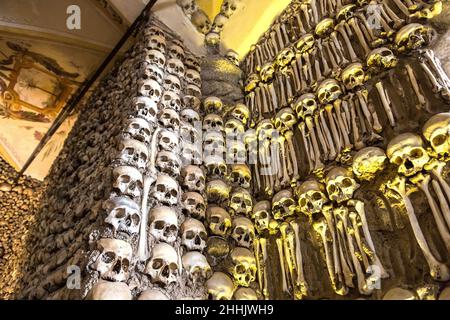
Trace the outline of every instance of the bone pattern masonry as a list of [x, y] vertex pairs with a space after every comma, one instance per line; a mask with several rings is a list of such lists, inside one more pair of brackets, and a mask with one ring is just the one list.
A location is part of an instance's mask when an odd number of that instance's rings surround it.
[[[381, 120], [387, 118], [390, 125], [395, 128], [397, 118], [390, 97], [396, 94], [393, 90], [399, 90], [403, 93], [411, 88], [417, 99], [417, 108], [431, 112], [425, 97], [423, 83], [417, 83], [418, 76], [427, 78], [432, 86], [432, 92], [438, 94], [446, 101], [449, 97], [449, 79], [431, 50], [422, 48], [431, 41], [434, 33], [431, 27], [415, 23], [406, 24], [414, 18], [408, 16], [398, 20], [391, 32], [381, 30], [375, 41], [359, 37], [356, 26], [367, 22], [365, 17], [373, 3], [362, 7], [352, 4], [339, 7], [335, 18], [327, 17], [319, 21], [312, 33], [302, 33], [291, 24], [306, 13], [313, 14], [314, 1], [307, 5], [312, 8], [306, 11], [299, 9], [294, 1], [290, 8], [274, 25], [270, 35], [281, 35], [262, 39], [281, 51], [277, 54], [263, 58], [275, 59], [273, 63], [266, 63], [260, 58], [255, 63], [255, 51], [249, 54], [243, 64], [247, 66], [246, 101], [251, 110], [260, 132], [265, 133], [265, 142], [272, 146], [272, 152], [266, 151], [265, 159], [273, 159], [278, 166], [273, 180], [280, 180], [275, 190], [299, 179], [299, 173], [322, 172], [325, 162], [334, 161], [346, 162], [350, 151], [360, 149], [383, 139]], [[412, 50], [416, 54], [419, 68], [413, 67], [411, 63], [403, 63], [397, 67], [398, 59], [394, 54], [410, 54]], [[387, 87], [392, 78], [405, 73], [409, 82]], [[269, 195], [273, 195], [271, 179], [266, 177], [261, 186], [260, 192], [264, 191]], [[299, 146], [308, 163], [308, 168], [298, 169]], [[272, 139], [274, 125], [284, 137]], [[342, 41], [348, 45], [347, 51], [343, 49]], [[354, 37], [351, 42], [345, 30]], [[265, 117], [273, 118], [272, 125]], [[327, 46], [332, 44], [336, 47], [332, 50]], [[389, 8], [384, 1], [380, 6]], [[279, 160], [279, 154], [287, 156]], [[341, 37], [340, 30], [344, 32], [345, 37]], [[278, 31], [280, 24], [285, 27]], [[285, 43], [291, 45], [285, 48]]]
[[19, 268], [24, 264], [28, 256], [26, 243], [29, 235], [29, 230], [35, 219], [35, 214], [38, 207], [43, 185], [38, 181], [25, 176], [20, 178], [16, 183], [17, 172], [4, 161], [0, 158], [0, 213], [1, 211], [0, 224], [0, 299], [12, 299], [18, 288], [18, 283], [22, 275]]

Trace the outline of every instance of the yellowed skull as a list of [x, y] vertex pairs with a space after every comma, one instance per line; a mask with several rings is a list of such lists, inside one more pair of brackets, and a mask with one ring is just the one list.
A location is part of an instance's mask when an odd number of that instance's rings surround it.
[[248, 76], [245, 82], [245, 92], [248, 93], [252, 92], [258, 85], [260, 81], [260, 78], [258, 74], [257, 73], [253, 73]]
[[430, 144], [434, 151], [440, 156], [446, 156], [450, 155], [450, 113], [440, 113], [430, 118], [425, 124], [423, 128], [423, 135]]
[[353, 161], [352, 168], [353, 172], [358, 179], [363, 180], [369, 181], [374, 179], [377, 173], [384, 170], [386, 163], [387, 157], [383, 149], [376, 147], [368, 147], [362, 149], [353, 157]]
[[347, 66], [342, 72], [341, 77], [342, 75], [342, 80], [346, 88], [350, 90], [357, 88], [363, 85], [366, 80], [364, 69], [362, 64], [357, 62], [358, 63], [353, 63]]
[[342, 95], [342, 91], [340, 86], [338, 82], [334, 79], [325, 79], [319, 86], [316, 94], [320, 103], [324, 104], [328, 104], [331, 103], [336, 100]]
[[287, 131], [291, 130], [298, 121], [296, 116], [293, 110], [289, 107], [284, 107], [286, 108], [281, 109], [276, 115], [274, 122], [275, 128], [279, 130], [279, 131], [283, 133]]
[[366, 60], [367, 65], [371, 73], [378, 73], [395, 67], [398, 63], [398, 59], [391, 50], [385, 47], [381, 47], [373, 50], [370, 52]]
[[396, 35], [395, 40], [396, 47], [399, 53], [409, 52], [415, 50], [422, 48], [428, 45], [432, 40], [434, 36], [435, 32], [431, 27], [427, 26], [417, 23], [412, 23], [405, 26], [398, 31]]
[[340, 203], [344, 202], [352, 198], [354, 193], [359, 187], [359, 186], [353, 178], [352, 172], [346, 168], [340, 167], [335, 167], [328, 173], [325, 179], [326, 185], [326, 189], [330, 200]]
[[262, 81], [267, 83], [268, 82], [272, 81], [273, 77], [274, 77], [275, 69], [272, 63], [267, 63], [263, 65], [260, 72], [260, 77]]
[[315, 31], [316, 35], [322, 38], [324, 38], [330, 35], [334, 30], [334, 20], [331, 18], [326, 18], [322, 20], [316, 25]]
[[429, 156], [424, 148], [422, 139], [419, 135], [412, 133], [405, 133], [397, 136], [387, 145], [387, 155], [390, 160], [390, 162], [398, 166], [398, 172], [406, 176], [411, 176], [421, 171], [429, 161]]
[[274, 219], [278, 220], [282, 220], [295, 214], [297, 210], [297, 206], [293, 197], [293, 193], [290, 189], [286, 189], [278, 192], [272, 199], [272, 211]]
[[297, 41], [296, 46], [297, 51], [302, 54], [307, 53], [313, 50], [315, 45], [315, 39], [313, 34], [309, 33], [304, 35]]
[[315, 95], [311, 93], [308, 93], [301, 96], [295, 101], [294, 106], [295, 110], [297, 114], [298, 118], [305, 119], [305, 117], [312, 116], [317, 109], [317, 103]]
[[325, 204], [329, 201], [327, 197], [324, 192], [325, 188], [322, 184], [315, 180], [310, 180], [302, 183], [295, 191], [296, 195], [298, 199], [299, 209], [302, 213], [311, 218], [313, 214], [321, 212], [324, 204]]
[[293, 48], [288, 47], [284, 49], [278, 54], [278, 55], [276, 59], [277, 63], [277, 65], [279, 68], [283, 68], [290, 64], [295, 57], [295, 53], [293, 49]]

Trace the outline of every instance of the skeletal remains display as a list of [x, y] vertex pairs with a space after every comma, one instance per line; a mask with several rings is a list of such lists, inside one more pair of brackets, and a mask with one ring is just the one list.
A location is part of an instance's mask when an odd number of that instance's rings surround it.
[[[438, 37], [431, 20], [443, 10], [441, 1], [310, 1], [292, 1], [242, 61], [233, 50], [215, 58], [224, 66], [242, 67], [245, 77], [241, 85], [246, 98], [232, 103], [219, 97], [202, 95], [205, 60], [192, 54], [170, 29], [153, 17], [139, 27], [136, 42], [94, 92], [47, 179], [47, 188], [30, 234], [16, 297], [32, 299], [155, 300], [180, 299], [247, 300], [270, 299], [446, 299], [450, 277], [450, 187], [448, 181], [450, 146], [450, 80], [430, 46]], [[219, 14], [212, 22], [193, 0], [176, 2], [206, 39], [206, 45], [218, 45], [224, 25], [242, 2], [224, 0]], [[74, 289], [68, 269], [80, 270], [80, 285]], [[10, 194], [11, 183], [0, 176], [1, 195]], [[12, 255], [4, 247], [1, 237], [0, 258]]]

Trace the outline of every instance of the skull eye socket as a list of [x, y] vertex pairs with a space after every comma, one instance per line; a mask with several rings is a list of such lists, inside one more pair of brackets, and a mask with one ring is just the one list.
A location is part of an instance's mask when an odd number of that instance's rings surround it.
[[395, 156], [397, 157], [393, 157], [391, 160], [392, 163], [398, 166], [399, 166], [403, 163], [403, 159], [399, 156]]
[[[128, 259], [123, 259], [121, 265], [121, 266], [124, 271], [124, 272], [128, 272], [129, 267], [129, 263], [130, 264]], [[119, 268], [119, 272], [120, 270], [120, 265], [118, 266]]]
[[103, 261], [101, 262], [107, 263], [111, 263], [115, 260], [116, 256], [117, 255], [113, 252], [107, 252], [103, 254], [101, 260]]
[[243, 235], [245, 234], [245, 230], [241, 227], [237, 227], [235, 230], [235, 233], [239, 235]]
[[238, 274], [245, 274], [246, 270], [244, 266], [242, 265], [237, 265], [235, 269], [235, 272]]
[[191, 206], [195, 205], [196, 203], [195, 199], [187, 199], [186, 203]]
[[352, 186], [353, 184], [351, 179], [349, 178], [344, 178], [342, 181], [342, 183], [343, 187], [348, 188]]
[[416, 148], [412, 150], [410, 154], [411, 156], [412, 157], [417, 159], [422, 157], [423, 156], [423, 152], [422, 149], [418, 148]]
[[172, 263], [169, 265], [169, 269], [172, 271], [177, 271], [178, 269], [178, 265], [174, 263]]
[[130, 183], [131, 179], [130, 176], [126, 175], [124, 175], [119, 178], [120, 183]]
[[154, 259], [152, 264], [152, 268], [158, 270], [156, 269], [160, 269], [163, 265], [163, 260], [161, 259]]
[[115, 216], [117, 219], [121, 219], [125, 217], [126, 217], [126, 209], [124, 208], [117, 208], [115, 211]]
[[133, 155], [134, 153], [134, 149], [132, 148], [125, 148], [124, 152], [128, 154], [129, 155]]
[[329, 184], [327, 188], [328, 192], [329, 193], [331, 194], [336, 192], [337, 190], [336, 186], [333, 184]]
[[321, 193], [317, 192], [315, 192], [314, 194], [313, 192], [312, 199], [316, 201], [323, 199], [322, 198], [322, 197]]
[[189, 240], [191, 240], [195, 238], [195, 233], [192, 231], [187, 231], [185, 234], [185, 238]]
[[211, 217], [210, 221], [212, 222], [210, 223], [216, 223], [216, 224], [220, 222], [220, 218], [216, 216], [212, 217]]
[[171, 190], [170, 194], [172, 195], [170, 196], [177, 197], [178, 193], [176, 190]]
[[442, 134], [437, 136], [432, 139], [432, 145], [436, 146], [440, 146], [440, 145], [444, 144], [447, 139], [446, 135], [444, 134]]

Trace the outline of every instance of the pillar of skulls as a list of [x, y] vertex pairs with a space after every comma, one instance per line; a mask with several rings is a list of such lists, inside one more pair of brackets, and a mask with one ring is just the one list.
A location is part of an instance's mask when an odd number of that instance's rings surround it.
[[[241, 61], [232, 49], [220, 55], [220, 33], [239, 1], [225, 0], [220, 13], [212, 24], [193, 1], [177, 1], [204, 36], [208, 54], [202, 58], [190, 52], [179, 36], [151, 15], [136, 31], [136, 43], [103, 79], [90, 98], [46, 180], [41, 203], [21, 243], [20, 276], [10, 294], [27, 299], [159, 300], [202, 299], [222, 300], [315, 299], [448, 299], [450, 279], [450, 112], [450, 80], [433, 48], [440, 38], [439, 28], [434, 22], [444, 10], [442, 1], [398, 0], [368, 1], [326, 0], [292, 1]], [[0, 268], [8, 262], [12, 256], [8, 237], [1, 237]], [[18, 191], [1, 175], [0, 195]], [[39, 187], [27, 180], [21, 181], [35, 191]]]

